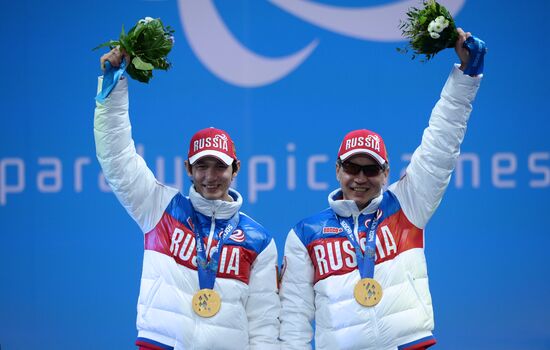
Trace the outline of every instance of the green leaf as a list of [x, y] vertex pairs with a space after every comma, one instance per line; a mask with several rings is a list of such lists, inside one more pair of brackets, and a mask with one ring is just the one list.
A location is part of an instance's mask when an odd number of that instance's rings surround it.
[[152, 72], [153, 71], [137, 70], [133, 65], [129, 65], [127, 69], [127, 72], [130, 77], [134, 79], [144, 83], [148, 83], [151, 78], [153, 77]]
[[103, 43], [96, 47], [91, 50], [97, 50], [104, 47], [114, 47], [120, 44], [118, 43], [120, 42], [111, 40], [110, 41]]
[[[454, 47], [458, 36], [455, 23], [452, 17], [446, 8], [438, 3], [434, 0], [424, 0], [422, 8], [410, 7], [406, 14], [408, 18], [406, 21], [400, 23], [400, 28], [403, 36], [409, 39], [408, 47], [411, 49], [413, 60], [418, 56], [425, 56], [419, 61], [425, 62], [431, 59], [440, 51], [446, 48]], [[449, 26], [440, 34], [440, 38], [436, 39], [432, 39], [427, 29], [430, 22], [441, 15], [449, 20]], [[400, 51], [405, 53], [405, 50]]]
[[172, 48], [173, 44], [165, 32], [160, 21], [156, 20], [149, 22], [147, 28], [142, 31], [138, 40], [139, 42], [135, 49], [136, 55], [143, 56], [148, 61], [152, 61], [156, 59], [164, 57], [169, 53]]
[[151, 63], [145, 62], [139, 57], [137, 56], [132, 59], [132, 63], [135, 67], [136, 69], [141, 70], [150, 71], [154, 69], [154, 67]]
[[123, 25], [118, 41], [112, 40], [102, 44], [95, 48], [96, 49], [107, 46], [111, 47], [118, 46], [127, 53], [130, 57], [132, 64], [128, 65], [126, 72], [132, 78], [141, 82], [148, 83], [153, 76], [152, 69], [168, 70], [171, 66], [170, 62], [166, 59], [168, 54], [171, 50], [174, 42], [173, 37], [174, 29], [168, 26], [164, 26], [160, 19], [154, 19], [150, 20], [139, 20], [126, 34]]

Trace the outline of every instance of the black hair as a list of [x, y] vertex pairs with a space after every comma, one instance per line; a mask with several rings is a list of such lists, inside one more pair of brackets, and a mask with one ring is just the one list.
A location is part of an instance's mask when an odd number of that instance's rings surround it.
[[[239, 168], [237, 160], [234, 160], [231, 165], [232, 169], [232, 173], [235, 174], [239, 169]], [[190, 173], [193, 165], [193, 163], [192, 165], [188, 159], [187, 163], [189, 167], [188, 169]]]

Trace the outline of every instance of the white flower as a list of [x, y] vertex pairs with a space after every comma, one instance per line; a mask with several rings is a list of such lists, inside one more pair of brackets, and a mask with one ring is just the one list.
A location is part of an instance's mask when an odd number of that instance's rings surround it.
[[154, 18], [150, 17], [146, 17], [143, 19], [139, 20], [139, 23], [144, 24], [146, 24], [154, 20]]
[[430, 32], [430, 36], [434, 39], [438, 39], [440, 36], [441, 35], [436, 32]]
[[435, 23], [436, 22], [443, 24], [445, 21], [446, 20], [444, 16], [439, 16], [435, 19]]
[[435, 32], [436, 33], [440, 33], [447, 27], [449, 23], [444, 21], [445, 22], [442, 22], [438, 21], [438, 18], [445, 18], [441, 16], [432, 21], [430, 23], [428, 26], [428, 31], [431, 33]]
[[443, 16], [438, 16], [435, 20], [431, 21], [429, 25], [428, 26], [428, 30], [430, 33], [440, 33], [446, 28], [449, 26], [449, 21]]
[[[448, 27], [449, 25], [449, 20], [448, 20], [443, 16], [438, 16], [434, 21], [442, 26], [442, 30]], [[439, 30], [438, 32], [440, 32]]]

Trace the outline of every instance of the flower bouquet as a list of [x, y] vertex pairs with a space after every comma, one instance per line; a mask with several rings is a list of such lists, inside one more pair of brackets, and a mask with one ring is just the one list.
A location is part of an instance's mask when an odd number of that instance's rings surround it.
[[123, 25], [119, 40], [111, 40], [100, 45], [93, 50], [108, 46], [111, 48], [118, 46], [130, 56], [130, 64], [126, 67], [126, 71], [130, 77], [141, 82], [148, 83], [153, 76], [152, 70], [155, 69], [167, 70], [171, 65], [167, 58], [168, 53], [171, 51], [174, 43], [173, 29], [169, 26], [165, 27], [159, 18], [155, 19], [148, 16], [141, 20], [125, 34]]
[[454, 21], [448, 10], [434, 0], [425, 0], [423, 3], [424, 7], [420, 9], [414, 7], [410, 8], [407, 14], [408, 19], [405, 21], [401, 21], [400, 28], [402, 30], [403, 36], [409, 39], [408, 45], [404, 48], [398, 48], [398, 52], [408, 53], [410, 48], [413, 52], [412, 59], [415, 59], [417, 55], [425, 55], [425, 61], [430, 59], [443, 49], [454, 47], [458, 37], [456, 26]]

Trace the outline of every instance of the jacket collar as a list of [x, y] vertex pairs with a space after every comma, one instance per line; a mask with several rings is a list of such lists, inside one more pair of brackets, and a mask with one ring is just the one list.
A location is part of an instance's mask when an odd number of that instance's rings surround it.
[[195, 210], [203, 215], [217, 219], [229, 219], [239, 211], [242, 205], [242, 196], [236, 191], [232, 189], [229, 189], [229, 194], [233, 199], [232, 203], [222, 200], [210, 200], [205, 198], [195, 190], [192, 184], [189, 191], [189, 197], [192, 205]]
[[357, 216], [361, 214], [367, 214], [375, 212], [379, 206], [381, 201], [383, 197], [383, 192], [381, 191], [379, 196], [373, 199], [363, 210], [359, 210], [356, 204], [353, 200], [346, 200], [342, 199], [343, 195], [341, 189], [339, 188], [330, 193], [328, 197], [328, 201], [331, 208], [338, 216], [344, 217]]

